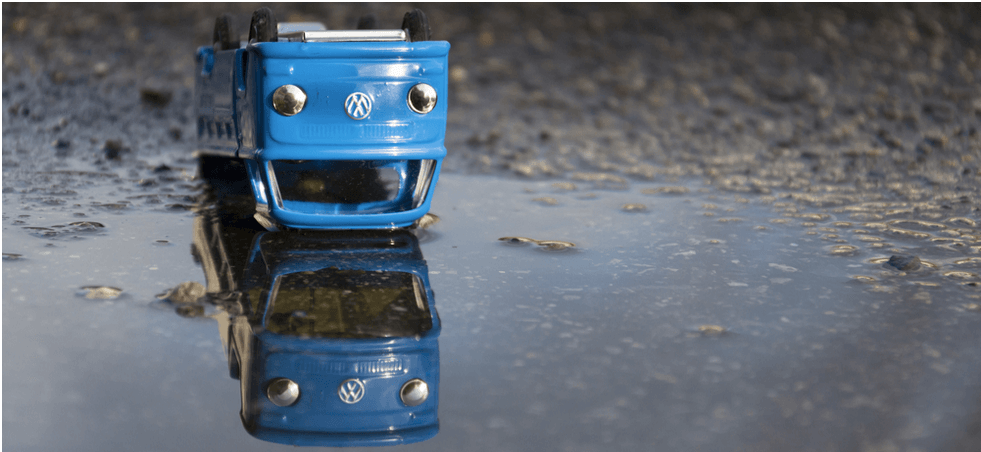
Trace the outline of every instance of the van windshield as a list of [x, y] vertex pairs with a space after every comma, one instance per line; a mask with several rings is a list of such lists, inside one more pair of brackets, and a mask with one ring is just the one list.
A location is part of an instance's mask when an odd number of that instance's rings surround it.
[[325, 269], [287, 274], [281, 277], [270, 296], [265, 328], [274, 333], [298, 336], [344, 338], [365, 338], [406, 337], [420, 335], [432, 329], [432, 318], [427, 301], [426, 292], [418, 276], [408, 272], [347, 270], [331, 267]]

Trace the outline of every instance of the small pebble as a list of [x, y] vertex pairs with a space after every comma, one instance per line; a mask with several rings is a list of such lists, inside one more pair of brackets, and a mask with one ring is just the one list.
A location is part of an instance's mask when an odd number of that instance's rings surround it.
[[114, 299], [119, 297], [123, 291], [122, 289], [108, 286], [85, 286], [80, 289], [86, 299]]
[[702, 333], [707, 336], [716, 336], [721, 335], [727, 332], [727, 328], [718, 325], [706, 324], [698, 327], [698, 331]]
[[917, 256], [905, 255], [894, 255], [889, 258], [885, 265], [901, 271], [914, 271], [920, 268], [921, 262]]

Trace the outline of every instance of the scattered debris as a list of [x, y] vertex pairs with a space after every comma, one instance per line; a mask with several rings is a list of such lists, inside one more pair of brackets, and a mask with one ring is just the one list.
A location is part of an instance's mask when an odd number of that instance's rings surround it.
[[559, 251], [569, 249], [576, 246], [574, 243], [566, 241], [550, 240], [537, 240], [525, 237], [510, 236], [497, 239], [511, 245], [524, 245], [528, 243], [533, 243], [548, 251]]
[[918, 256], [904, 255], [892, 255], [886, 263], [886, 267], [891, 267], [904, 272], [915, 271], [921, 267], [921, 261]]
[[529, 238], [523, 237], [502, 237], [497, 239], [511, 245], [524, 245], [530, 243], [537, 243], [537, 240]]
[[728, 329], [722, 326], [710, 324], [699, 325], [698, 330], [700, 332], [706, 336], [719, 336], [727, 333]]
[[103, 146], [103, 150], [106, 158], [112, 160], [119, 160], [120, 156], [120, 153], [124, 151], [123, 145], [120, 140], [107, 140]]
[[157, 298], [179, 304], [195, 303], [206, 294], [206, 288], [201, 284], [197, 282], [184, 282], [164, 293], [156, 296]]
[[94, 299], [109, 300], [118, 298], [122, 293], [124, 289], [108, 286], [82, 286], [80, 292], [86, 299]]
[[175, 312], [181, 317], [190, 318], [203, 317], [205, 313], [205, 306], [198, 304], [186, 304], [184, 305], [180, 305], [175, 308]]
[[440, 217], [434, 213], [428, 212], [423, 217], [416, 221], [416, 226], [423, 229], [426, 229], [433, 226], [441, 221]]
[[140, 89], [141, 101], [152, 106], [161, 108], [167, 106], [170, 102], [173, 96], [173, 92], [148, 88]]
[[544, 205], [554, 206], [559, 205], [559, 201], [557, 199], [550, 197], [540, 197], [532, 199], [532, 201], [540, 203]]

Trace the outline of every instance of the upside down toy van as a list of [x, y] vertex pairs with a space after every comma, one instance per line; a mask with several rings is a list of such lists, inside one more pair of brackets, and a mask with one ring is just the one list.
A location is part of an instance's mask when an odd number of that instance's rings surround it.
[[228, 14], [216, 19], [213, 45], [198, 48], [195, 105], [200, 155], [236, 158], [245, 160], [256, 205], [255, 217], [265, 228], [328, 229], [380, 229], [410, 226], [428, 212], [445, 151], [444, 142], [447, 114], [448, 62], [449, 42], [431, 41], [428, 20], [423, 12], [415, 9], [404, 16], [401, 29], [372, 29], [372, 20], [362, 19], [357, 30], [327, 30], [319, 23], [277, 23], [268, 7], [259, 9], [253, 14], [247, 43], [233, 40]]

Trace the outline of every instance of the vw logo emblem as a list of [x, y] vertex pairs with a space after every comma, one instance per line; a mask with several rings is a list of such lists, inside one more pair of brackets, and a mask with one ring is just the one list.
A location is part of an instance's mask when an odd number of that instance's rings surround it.
[[348, 96], [345, 101], [345, 109], [348, 116], [356, 120], [360, 120], [368, 117], [371, 112], [372, 106], [371, 100], [369, 96], [360, 92], [355, 92]]
[[338, 395], [341, 401], [347, 404], [355, 404], [361, 400], [365, 391], [363, 383], [357, 379], [348, 379], [341, 383], [338, 389]]

